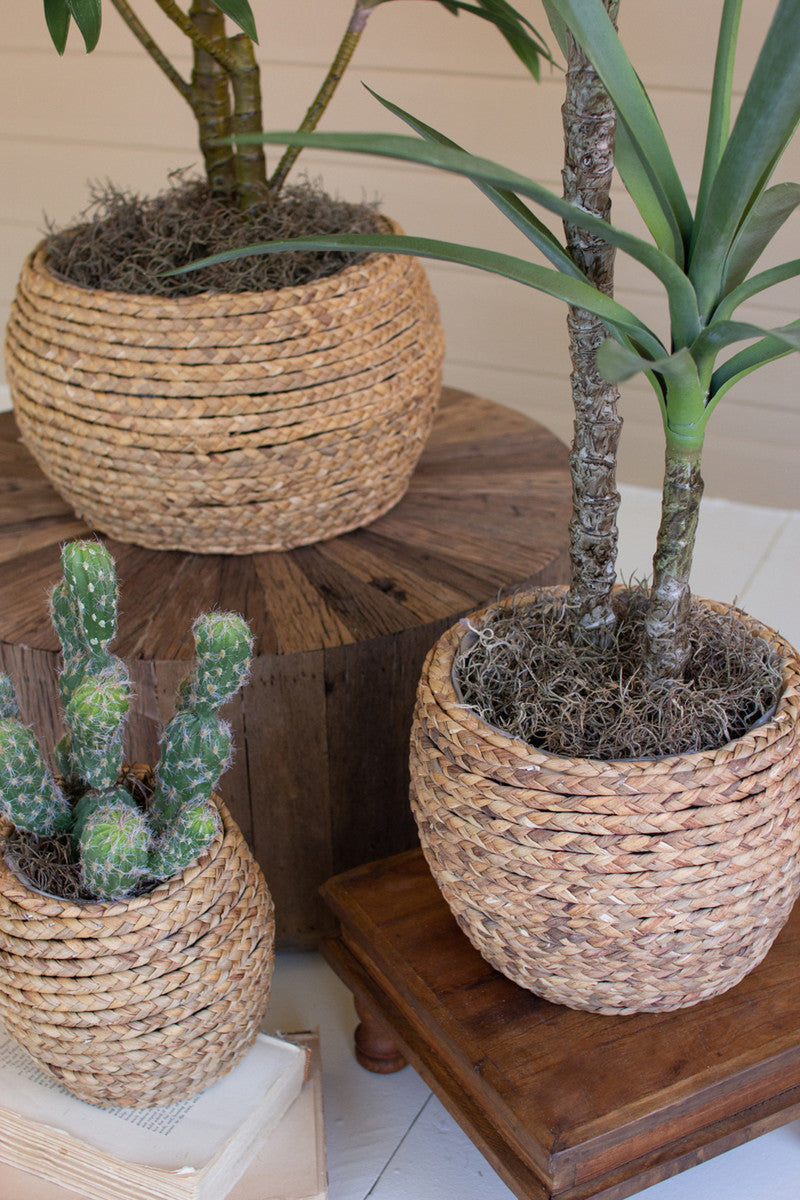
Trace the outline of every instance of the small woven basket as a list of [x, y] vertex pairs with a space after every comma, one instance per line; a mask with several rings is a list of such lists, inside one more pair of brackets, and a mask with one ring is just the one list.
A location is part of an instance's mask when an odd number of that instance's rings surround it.
[[91, 1104], [142, 1108], [172, 1103], [194, 1095], [231, 1070], [254, 1042], [266, 1009], [274, 960], [274, 914], [271, 898], [259, 868], [224, 804], [217, 798], [223, 829], [197, 863], [145, 895], [119, 902], [68, 902], [28, 889], [0, 857], [0, 1019], [39, 1065], [75, 1095]]
[[784, 687], [774, 718], [718, 750], [657, 759], [607, 762], [549, 756], [487, 724], [460, 703], [453, 682], [453, 664], [464, 630], [456, 625], [429, 652], [419, 686], [411, 746], [412, 805], [427, 863], [462, 930], [486, 960], [513, 981], [555, 1003], [601, 1013], [658, 1012], [689, 1006], [730, 989], [761, 961], [789, 915], [800, 886], [800, 662], [796, 652], [774, 632], [747, 617], [749, 626], [785, 654]]
[[380, 253], [314, 283], [259, 293], [213, 294], [171, 299], [86, 289], [53, 276], [40, 245], [24, 264], [7, 330], [5, 352], [7, 375], [22, 438], [59, 493], [89, 525], [118, 539], [157, 549], [237, 554], [286, 549], [330, 538], [375, 520], [401, 500], [428, 435], [440, 394], [444, 341], [437, 305], [422, 267], [414, 258]]

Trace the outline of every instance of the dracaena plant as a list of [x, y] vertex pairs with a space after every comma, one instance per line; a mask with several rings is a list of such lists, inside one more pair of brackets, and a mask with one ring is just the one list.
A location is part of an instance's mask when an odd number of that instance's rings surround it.
[[[254, 48], [257, 38], [255, 19], [248, 0], [192, 0], [186, 10], [173, 0], [149, 0], [189, 39], [194, 60], [190, 77], [185, 79], [157, 42], [129, 0], [109, 0], [134, 36], [189, 106], [195, 118], [207, 181], [213, 194], [233, 197], [244, 210], [279, 192], [300, 150], [290, 146], [270, 173], [257, 136], [263, 128], [260, 74]], [[456, 16], [462, 11], [472, 13], [493, 23], [528, 69], [538, 76], [540, 54], [548, 54], [535, 32], [505, 0], [434, 0]], [[357, 0], [329, 69], [298, 129], [303, 132], [314, 130], [327, 107], [353, 55], [372, 11], [390, 0]], [[54, 45], [63, 54], [73, 21], [89, 53], [97, 45], [101, 32], [102, 0], [44, 0], [45, 19]], [[247, 143], [233, 144], [236, 135], [257, 135]], [[226, 16], [236, 25], [236, 32], [228, 32]]]
[[[616, 167], [653, 240], [635, 236], [519, 173], [487, 159], [472, 156], [439, 131], [385, 99], [380, 101], [419, 136], [363, 134], [267, 135], [266, 140], [373, 154], [435, 167], [469, 178], [525, 235], [550, 265], [486, 249], [415, 237], [357, 236], [293, 241], [293, 245], [386, 249], [467, 265], [513, 279], [600, 318], [607, 336], [597, 350], [597, 364], [605, 380], [622, 381], [642, 371], [651, 385], [661, 413], [666, 446], [661, 523], [657, 537], [646, 626], [646, 668], [651, 677], [679, 677], [689, 654], [686, 621], [690, 600], [689, 578], [702, 489], [701, 460], [708, 421], [728, 390], [751, 371], [800, 348], [800, 319], [777, 328], [763, 328], [738, 314], [743, 303], [800, 274], [800, 258], [760, 270], [757, 263], [779, 229], [800, 203], [800, 184], [769, 182], [800, 120], [800, 0], [780, 0], [735, 119], [731, 119], [733, 66], [742, 0], [724, 0], [698, 198], [692, 210], [655, 109], [620, 40], [603, 0], [546, 0], [551, 25], [565, 46], [569, 35], [593, 67], [616, 110]], [[642, 318], [589, 279], [570, 250], [525, 203], [529, 201], [642, 263], [664, 287], [669, 314], [670, 338], [662, 339]], [[236, 253], [280, 253], [286, 242], [244, 248]]]

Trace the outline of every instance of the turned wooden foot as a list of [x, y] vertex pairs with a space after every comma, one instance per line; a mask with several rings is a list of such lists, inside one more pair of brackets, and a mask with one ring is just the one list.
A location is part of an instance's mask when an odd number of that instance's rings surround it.
[[356, 1059], [362, 1067], [375, 1073], [388, 1074], [397, 1072], [408, 1064], [398, 1049], [387, 1026], [373, 1015], [357, 998], [354, 1005], [360, 1022], [356, 1029], [354, 1037]]

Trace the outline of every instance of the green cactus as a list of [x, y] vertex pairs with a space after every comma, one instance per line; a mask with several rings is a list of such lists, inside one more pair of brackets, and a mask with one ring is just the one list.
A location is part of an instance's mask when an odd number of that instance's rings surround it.
[[149, 856], [149, 872], [156, 879], [167, 879], [190, 866], [213, 841], [220, 827], [219, 815], [213, 803], [195, 799], [184, 804], [166, 830], [156, 840]]
[[0, 720], [0, 813], [18, 828], [40, 836], [49, 836], [68, 829], [72, 821], [70, 804], [56, 783], [42, 756], [32, 731], [14, 719], [6, 718]]
[[[69, 731], [68, 758], [71, 768], [69, 773], [91, 788], [102, 790], [112, 787], [119, 777], [123, 762], [123, 729], [129, 706], [129, 689], [127, 683], [101, 674], [98, 678], [86, 677], [75, 690], [66, 710], [66, 720]], [[64, 747], [58, 757], [63, 757]]]
[[108, 791], [87, 791], [76, 803], [72, 811], [71, 836], [75, 853], [79, 853], [81, 836], [87, 821], [94, 811], [106, 805], [122, 805], [139, 810], [139, 806], [134, 798], [126, 788], [120, 785]]
[[10, 678], [4, 674], [0, 674], [0, 719], [13, 719], [19, 721], [21, 720], [21, 716], [14, 687]]
[[228, 766], [231, 758], [232, 739], [229, 725], [213, 716], [203, 717], [189, 711], [178, 711], [165, 727], [156, 778], [156, 785], [151, 806], [151, 815], [157, 830], [162, 831], [176, 818], [183, 804], [190, 800], [208, 801], [220, 776]]
[[211, 711], [219, 708], [231, 698], [245, 682], [249, 671], [253, 640], [249, 627], [242, 617], [233, 612], [202, 614], [194, 623], [193, 628], [197, 657], [196, 667], [182, 701], [184, 707]]
[[115, 802], [98, 806], [87, 818], [80, 837], [80, 851], [82, 880], [85, 888], [100, 900], [120, 899], [130, 894], [148, 873], [148, 859], [151, 842], [150, 830], [144, 814], [136, 807], [130, 807], [127, 803]]
[[68, 730], [55, 747], [55, 768], [64, 785], [63, 792], [44, 762], [31, 731], [22, 726], [11, 680], [0, 674], [0, 813], [22, 830], [41, 836], [68, 831], [85, 889], [99, 899], [121, 898], [137, 888], [144, 878], [166, 879], [189, 866], [215, 838], [221, 824], [211, 796], [219, 777], [230, 762], [232, 739], [229, 725], [219, 719], [217, 710], [234, 695], [247, 677], [253, 640], [246, 622], [235, 613], [205, 613], [193, 623], [197, 660], [193, 671], [181, 684], [176, 712], [164, 731], [154, 790], [146, 813], [123, 784], [123, 731], [129, 705], [130, 683], [124, 664], [108, 650], [116, 631], [117, 591], [115, 562], [99, 541], [79, 541], [64, 546], [61, 557], [63, 579], [51, 590], [51, 615], [62, 646], [64, 660], [59, 685]]

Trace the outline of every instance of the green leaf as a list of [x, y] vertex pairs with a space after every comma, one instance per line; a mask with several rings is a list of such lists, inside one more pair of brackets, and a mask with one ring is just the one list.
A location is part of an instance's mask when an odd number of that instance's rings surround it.
[[703, 213], [712, 183], [729, 135], [730, 123], [732, 82], [742, 0], [725, 0], [720, 27], [712, 86], [712, 92], [703, 163], [695, 220], [699, 219]]
[[670, 257], [648, 242], [616, 227], [574, 205], [532, 180], [489, 160], [473, 156], [450, 146], [435, 144], [400, 135], [360, 133], [311, 133], [282, 132], [240, 136], [233, 139], [237, 145], [258, 142], [290, 144], [348, 151], [398, 159], [435, 167], [532, 199], [560, 217], [597, 235], [630, 255], [649, 269], [665, 286], [668, 296], [673, 337], [677, 345], [690, 345], [697, 335], [700, 325], [693, 288], [683, 271]]
[[692, 218], [688, 202], [665, 137], [648, 96], [623, 47], [601, 0], [547, 0], [560, 19], [564, 21], [584, 51], [600, 77], [617, 110], [618, 120], [625, 125], [632, 146], [651, 182], [653, 195], [657, 198], [666, 218], [679, 228], [684, 246], [688, 246], [691, 234]]
[[449, 0], [444, 6], [452, 13], [467, 12], [482, 18], [495, 25], [510, 47], [533, 77], [538, 81], [540, 74], [540, 56], [550, 62], [554, 62], [547, 46], [529, 20], [504, 0], [478, 0], [474, 3], [469, 3], [464, 0]]
[[67, 0], [68, 7], [84, 41], [86, 51], [91, 52], [95, 47], [98, 41], [101, 29], [101, 0]]
[[633, 313], [583, 279], [572, 278], [558, 271], [506, 254], [433, 239], [385, 234], [351, 234], [296, 238], [254, 245], [216, 254], [164, 274], [175, 275], [252, 255], [272, 254], [288, 250], [352, 250], [381, 251], [411, 255], [469, 266], [516, 281], [595, 314], [622, 337], [627, 337], [643, 352], [660, 358], [666, 351], [657, 336]]
[[697, 292], [702, 316], [709, 316], [721, 298], [728, 256], [744, 220], [758, 199], [800, 120], [800, 0], [780, 0], [779, 4], [745, 93], [737, 117], [709, 191], [708, 200], [695, 231], [689, 270]]
[[682, 263], [684, 258], [684, 248], [680, 230], [670, 209], [663, 206], [643, 165], [624, 123], [617, 122], [615, 137], [615, 166], [640, 215], [651, 233], [658, 247], [677, 262]]
[[[712, 376], [709, 392], [709, 407], [715, 407], [723, 395], [737, 382], [755, 370], [792, 352], [792, 348], [786, 344], [785, 340], [773, 337], [766, 337], [734, 355], [719, 367]], [[800, 330], [800, 319], [791, 324]]]
[[44, 11], [46, 23], [52, 40], [59, 54], [63, 55], [66, 46], [71, 16], [70, 10], [66, 0], [44, 0]]
[[752, 267], [780, 228], [800, 204], [800, 184], [787, 182], [776, 185], [761, 194], [744, 220], [728, 257], [725, 273], [725, 293], [727, 294], [743, 283]]
[[752, 297], [781, 283], [800, 275], [800, 259], [795, 259], [768, 269], [746, 280], [726, 296], [715, 311], [713, 321], [728, 319], [739, 305]]
[[[557, 268], [577, 278], [584, 278], [583, 274], [554, 234], [513, 192], [488, 185], [473, 179], [475, 185], [543, 254]], [[456, 142], [410, 114], [395, 104], [382, 97], [372, 89], [364, 85], [373, 97], [386, 108], [427, 140], [459, 150], [464, 150]]]
[[749, 322], [727, 321], [717, 321], [708, 326], [698, 338], [691, 349], [693, 356], [699, 361], [738, 341], [766, 337], [783, 344], [790, 350], [800, 350], [800, 332], [797, 328], [797, 321], [787, 325], [770, 329]]
[[227, 16], [254, 42], [258, 41], [254, 16], [248, 0], [213, 0], [214, 5]]
[[566, 24], [553, 7], [550, 0], [543, 0], [543, 5], [550, 27], [562, 53], [566, 59], [568, 55], [568, 32]]
[[[625, 345], [613, 340], [606, 340], [598, 347], [596, 359], [598, 371], [605, 380], [612, 383], [622, 382], [641, 372], [655, 372], [668, 380], [673, 378], [678, 382], [684, 380], [688, 366], [689, 351], [685, 348], [673, 353], [654, 359], [638, 354]], [[692, 374], [696, 376], [696, 368], [692, 367]]]

